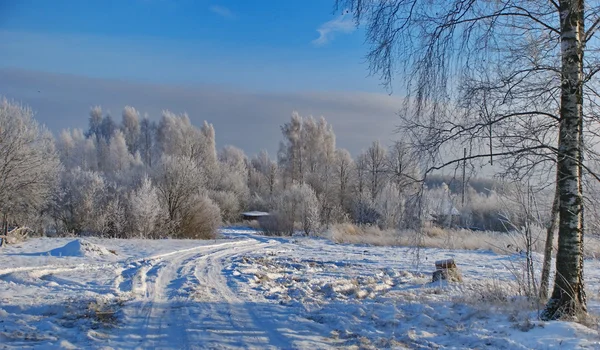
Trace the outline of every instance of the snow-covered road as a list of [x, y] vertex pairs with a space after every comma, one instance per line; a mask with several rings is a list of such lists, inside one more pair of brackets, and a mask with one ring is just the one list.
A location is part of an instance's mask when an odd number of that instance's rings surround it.
[[[146, 240], [72, 239], [36, 239], [0, 250], [0, 349], [38, 348], [105, 349], [258, 349], [399, 348], [446, 348], [450, 349], [493, 348], [503, 349], [600, 348], [597, 330], [566, 322], [541, 323], [535, 320], [535, 312], [520, 308], [522, 299], [510, 299], [518, 258], [481, 251], [422, 250], [420, 265], [415, 264], [413, 251], [408, 248], [374, 247], [355, 245], [337, 245], [323, 239], [306, 238], [272, 239], [241, 230], [225, 230], [223, 238], [215, 241]], [[429, 270], [434, 259], [457, 258], [466, 283], [452, 286], [429, 283]], [[598, 311], [598, 260], [585, 262], [591, 311]]]
[[109, 336], [111, 346], [116, 348], [169, 349], [176, 347], [182, 349], [230, 347], [230, 346], [268, 348], [275, 344], [279, 347], [286, 344], [286, 340], [269, 321], [268, 317], [258, 316], [253, 304], [243, 300], [232, 291], [223, 272], [224, 266], [231, 258], [253, 251], [259, 251], [276, 243], [263, 243], [253, 239], [206, 246], [194, 251], [185, 252], [138, 267], [134, 278], [135, 284], [133, 289], [142, 296], [126, 304], [123, 310], [123, 326], [115, 336]]
[[[279, 326], [270, 315], [275, 314], [286, 316], [284, 308], [278, 304], [258, 303], [239, 294], [231, 280], [231, 271], [226, 270], [233, 260], [249, 253], [259, 253], [282, 243], [260, 237], [250, 238], [233, 239], [209, 242], [187, 241], [187, 248], [177, 250], [179, 241], [165, 241], [161, 251], [148, 256], [132, 256], [119, 260], [112, 256], [98, 256], [88, 253], [76, 258], [67, 254], [55, 258], [40, 251], [48, 243], [66, 243], [65, 239], [50, 240], [44, 239], [27, 248], [38, 252], [14, 253], [20, 249], [14, 246], [3, 251], [0, 258], [14, 257], [6, 260], [4, 266], [14, 265], [0, 269], [0, 316], [21, 315], [30, 322], [0, 322], [0, 348], [77, 348], [82, 347], [124, 349], [182, 349], [247, 348], [265, 349], [297, 348], [287, 336], [278, 330]], [[106, 306], [107, 310], [118, 310], [114, 325], [95, 322], [89, 308], [90, 303]], [[119, 240], [89, 240], [107, 246], [116, 245], [112, 250], [119, 251]], [[300, 344], [310, 343], [311, 337], [306, 337]], [[197, 246], [189, 247], [190, 243], [201, 243]], [[72, 304], [66, 308], [61, 308], [61, 304]], [[59, 329], [66, 321], [67, 327]], [[27, 308], [38, 303], [39, 307]], [[29, 335], [24, 329], [31, 329]], [[145, 241], [151, 244], [160, 242]]]

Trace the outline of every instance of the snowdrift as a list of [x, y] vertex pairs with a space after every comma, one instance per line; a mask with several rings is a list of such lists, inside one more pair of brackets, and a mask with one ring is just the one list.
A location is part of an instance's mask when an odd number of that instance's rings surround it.
[[111, 251], [104, 247], [81, 239], [77, 239], [68, 243], [62, 247], [54, 249], [47, 253], [52, 256], [69, 257], [111, 257], [116, 255], [116, 253]]

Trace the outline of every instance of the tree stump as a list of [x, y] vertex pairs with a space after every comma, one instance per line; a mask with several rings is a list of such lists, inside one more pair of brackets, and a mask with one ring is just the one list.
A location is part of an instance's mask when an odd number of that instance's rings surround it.
[[441, 280], [445, 280], [451, 282], [462, 282], [462, 277], [460, 272], [453, 259], [449, 259], [445, 260], [440, 260], [435, 262], [436, 269], [432, 276], [432, 282], [436, 282]]

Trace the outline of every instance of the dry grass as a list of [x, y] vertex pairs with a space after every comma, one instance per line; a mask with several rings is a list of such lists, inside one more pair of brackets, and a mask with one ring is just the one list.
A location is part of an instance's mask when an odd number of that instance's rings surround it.
[[[432, 226], [424, 227], [421, 231], [409, 230], [398, 231], [394, 230], [381, 230], [375, 226], [359, 226], [347, 223], [335, 225], [324, 235], [336, 243], [367, 244], [378, 246], [415, 246], [446, 249], [489, 250], [502, 254], [511, 254], [525, 251], [525, 240], [522, 234], [515, 232], [505, 233], [485, 231], [475, 231], [460, 229], [448, 229]], [[600, 240], [593, 236], [587, 236], [584, 248], [584, 254], [586, 258], [600, 258]], [[543, 254], [545, 242], [545, 230], [538, 230], [533, 235], [532, 251]]]
[[476, 308], [482, 307], [488, 309], [492, 307], [499, 309], [504, 309], [510, 311], [522, 309], [530, 310], [534, 309], [534, 304], [523, 293], [523, 288], [515, 281], [502, 281], [493, 279], [468, 283], [460, 286], [460, 293], [453, 297], [453, 301], [458, 304], [466, 304]]
[[84, 317], [89, 318], [92, 323], [92, 328], [105, 327], [112, 327], [117, 325], [118, 321], [117, 312], [123, 305], [124, 301], [122, 300], [115, 300], [107, 301], [98, 299], [89, 303]]
[[243, 221], [243, 222], [238, 224], [238, 226], [249, 227], [260, 231], [261, 227], [258, 221], [259, 220], [252, 220], [250, 221]]
[[369, 244], [379, 246], [395, 246], [399, 245], [398, 236], [392, 231], [385, 231], [381, 230], [375, 226], [359, 226], [347, 223], [343, 224], [338, 224], [331, 227], [331, 228], [326, 234], [331, 240], [337, 243], [362, 244]]

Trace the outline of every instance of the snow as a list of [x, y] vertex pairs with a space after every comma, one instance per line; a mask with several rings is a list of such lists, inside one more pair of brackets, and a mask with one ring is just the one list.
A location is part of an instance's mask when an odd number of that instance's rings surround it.
[[[3, 248], [0, 254], [0, 349], [111, 349], [248, 348], [263, 349], [336, 348], [457, 349], [480, 348], [509, 349], [599, 349], [600, 343], [597, 328], [569, 322], [540, 322], [535, 308], [520, 293], [516, 279], [523, 256], [498, 255], [488, 251], [467, 251], [432, 249], [415, 250], [410, 248], [339, 245], [320, 238], [274, 238], [261, 236], [249, 229], [223, 229], [220, 239], [207, 241], [181, 240], [140, 240], [39, 238]], [[434, 261], [454, 258], [464, 278], [464, 283], [431, 283]], [[592, 313], [599, 313], [600, 261], [585, 260], [589, 308]]]
[[251, 212], [246, 212], [242, 213], [242, 216], [249, 216], [256, 217], [263, 216], [267, 216], [271, 215], [267, 212], [255, 211], [249, 211]]
[[57, 257], [66, 256], [71, 256], [84, 257], [88, 256], [93, 257], [111, 257], [116, 255], [116, 252], [110, 251], [106, 248], [100, 245], [96, 244], [81, 239], [77, 239], [67, 243], [64, 247], [57, 248], [50, 250], [47, 254], [51, 256], [59, 256]]

